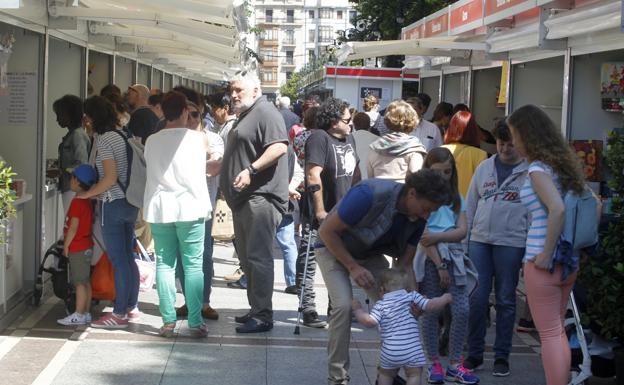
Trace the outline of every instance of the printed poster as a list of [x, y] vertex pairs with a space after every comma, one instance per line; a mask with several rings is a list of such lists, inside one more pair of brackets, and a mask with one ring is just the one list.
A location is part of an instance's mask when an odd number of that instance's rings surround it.
[[601, 93], [602, 109], [606, 111], [619, 112], [624, 111], [624, 63], [620, 62], [608, 62], [601, 65]]
[[599, 182], [603, 180], [602, 171], [602, 162], [603, 140], [573, 140], [572, 145], [578, 157], [582, 160], [584, 172], [587, 181], [592, 182]]

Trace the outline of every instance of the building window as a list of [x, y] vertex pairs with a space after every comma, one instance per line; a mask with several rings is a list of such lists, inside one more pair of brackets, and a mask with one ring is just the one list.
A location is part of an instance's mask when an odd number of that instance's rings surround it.
[[286, 73], [286, 79], [288, 80], [292, 77], [293, 73], [294, 72], [289, 71], [287, 72]]
[[308, 16], [310, 19], [314, 19], [315, 17], [315, 11], [313, 10], [309, 10], [308, 12]]
[[309, 49], [308, 52], [308, 57], [310, 61], [314, 61], [316, 59], [315, 50], [313, 49]]
[[262, 34], [262, 40], [276, 40], [277, 38], [277, 30], [273, 29], [266, 29], [268, 30], [264, 30]]
[[261, 50], [260, 53], [262, 60], [267, 61], [275, 61], [277, 56], [277, 51], [271, 50]]
[[322, 19], [332, 19], [332, 9], [328, 8], [321, 8], [319, 11], [319, 17]]
[[294, 51], [286, 51], [286, 57], [284, 61], [284, 64], [289, 65], [294, 65]]
[[261, 78], [262, 82], [265, 82], [272, 83], [277, 81], [277, 73], [272, 71], [262, 71], [261, 74]]
[[357, 12], [355, 11], [349, 11], [349, 21], [350, 21], [352, 25], [353, 24], [356, 18]]
[[310, 29], [308, 32], [308, 42], [313, 43], [315, 42], [316, 38], [316, 31], [314, 29]]
[[273, 10], [271, 9], [266, 9], [265, 12], [265, 21], [268, 22], [272, 22], [273, 20]]
[[344, 19], [343, 18], [343, 11], [341, 10], [337, 10], [336, 13], [336, 18], [340, 20]]
[[295, 43], [294, 30], [285, 30], [285, 35], [283, 43], [285, 44], [294, 45]]
[[333, 42], [334, 38], [335, 38], [334, 35], [332, 26], [319, 26], [319, 42], [322, 43], [329, 43]]
[[294, 23], [294, 10], [287, 10], [286, 21], [288, 23]]

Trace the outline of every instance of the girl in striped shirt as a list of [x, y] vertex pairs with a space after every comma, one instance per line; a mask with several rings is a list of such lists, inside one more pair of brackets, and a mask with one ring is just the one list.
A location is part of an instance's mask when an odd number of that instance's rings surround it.
[[520, 193], [521, 199], [529, 211], [530, 223], [526, 244], [524, 276], [529, 306], [539, 333], [542, 346], [542, 360], [548, 385], [563, 385], [568, 383], [571, 363], [571, 354], [563, 323], [568, 298], [576, 277], [576, 273], [570, 275], [561, 282], [561, 266], [557, 266], [552, 274], [548, 271], [564, 223], [565, 209], [562, 197], [563, 193], [570, 190], [579, 193], [583, 190], [585, 182], [579, 160], [550, 118], [539, 107], [528, 105], [517, 109], [507, 120], [512, 133], [514, 145], [529, 163], [529, 175]]

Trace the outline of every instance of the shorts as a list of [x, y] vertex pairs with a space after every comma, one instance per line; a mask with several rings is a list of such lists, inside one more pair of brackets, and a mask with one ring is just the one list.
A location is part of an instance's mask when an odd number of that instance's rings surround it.
[[68, 256], [69, 262], [70, 278], [70, 282], [75, 285], [78, 284], [84, 284], [90, 282], [91, 265], [91, 260], [93, 253], [92, 249], [90, 248], [85, 250], [77, 252], [70, 252]]

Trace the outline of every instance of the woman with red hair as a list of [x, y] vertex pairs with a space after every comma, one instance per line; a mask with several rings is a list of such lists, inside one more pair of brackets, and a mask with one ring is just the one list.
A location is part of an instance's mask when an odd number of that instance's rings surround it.
[[472, 114], [466, 111], [459, 111], [452, 117], [445, 135], [445, 143], [444, 147], [450, 150], [455, 160], [458, 173], [458, 180], [459, 190], [462, 196], [466, 196], [473, 174], [480, 163], [487, 158], [487, 153], [479, 148], [481, 140], [481, 134], [478, 126]]

